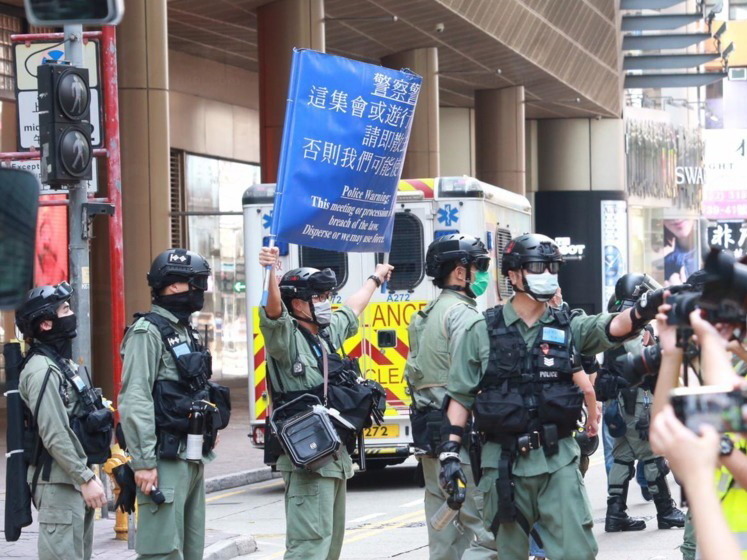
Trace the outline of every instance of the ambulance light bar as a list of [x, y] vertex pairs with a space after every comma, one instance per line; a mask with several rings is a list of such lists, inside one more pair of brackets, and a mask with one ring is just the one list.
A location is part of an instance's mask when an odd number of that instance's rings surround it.
[[424, 193], [420, 191], [397, 191], [397, 202], [411, 202], [415, 201], [424, 200]]
[[480, 181], [470, 177], [462, 176], [460, 177], [444, 177], [439, 180], [439, 188], [438, 192], [439, 196], [450, 198], [484, 198], [484, 190]]

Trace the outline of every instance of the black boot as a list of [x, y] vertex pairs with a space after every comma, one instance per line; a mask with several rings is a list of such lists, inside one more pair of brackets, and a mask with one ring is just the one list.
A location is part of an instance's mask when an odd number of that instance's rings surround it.
[[684, 527], [685, 521], [685, 514], [675, 506], [675, 502], [668, 495], [662, 498], [656, 497], [654, 501], [657, 511], [658, 529], [667, 529], [677, 527], [679, 528]]
[[644, 520], [639, 518], [633, 518], [627, 515], [626, 511], [627, 507], [621, 496], [608, 499], [608, 504], [605, 522], [605, 532], [638, 531], [646, 529], [646, 524]]

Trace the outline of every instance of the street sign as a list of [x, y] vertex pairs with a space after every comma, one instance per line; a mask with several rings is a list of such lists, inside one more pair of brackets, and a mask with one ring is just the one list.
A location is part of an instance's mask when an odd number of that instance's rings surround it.
[[[14, 160], [9, 162], [9, 166], [13, 168], [22, 169], [30, 172], [36, 176], [40, 180], [40, 160]], [[86, 181], [86, 187], [88, 192], [94, 194], [98, 191], [98, 182], [97, 165], [92, 165], [93, 177], [90, 181]], [[42, 184], [42, 188], [40, 194], [44, 195], [51, 194], [63, 194], [67, 192], [67, 189], [51, 189], [48, 185]]]
[[246, 284], [247, 283], [238, 281], [239, 282], [235, 282], [233, 288], [235, 293], [245, 293], [246, 289]]
[[[38, 90], [37, 69], [45, 60], [58, 61], [65, 58], [63, 48], [59, 43], [46, 41], [42, 42], [20, 43], [15, 45], [14, 51], [15, 59], [16, 93], [18, 104], [19, 146], [22, 151], [40, 147], [38, 124]], [[98, 65], [99, 57], [97, 41], [86, 41], [83, 50], [83, 67], [89, 69], [90, 101], [90, 120], [93, 127], [91, 141], [94, 148], [102, 148], [100, 100]]]

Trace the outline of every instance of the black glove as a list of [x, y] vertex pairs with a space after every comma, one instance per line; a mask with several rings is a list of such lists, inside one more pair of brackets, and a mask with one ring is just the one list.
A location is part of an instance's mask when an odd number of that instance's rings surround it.
[[462, 490], [466, 487], [467, 479], [461, 467], [459, 455], [461, 444], [453, 441], [447, 441], [438, 446], [439, 458], [441, 468], [439, 476], [440, 486], [451, 496], [450, 500], [456, 504], [462, 504], [465, 498], [465, 492]]
[[594, 386], [597, 400], [602, 401], [610, 400], [616, 398], [621, 390], [629, 387], [630, 385], [624, 378], [610, 373], [599, 374], [596, 380]]
[[136, 494], [137, 488], [133, 471], [128, 462], [114, 468], [113, 472], [115, 479], [120, 491], [115, 505], [115, 509], [119, 508], [123, 512], [129, 514], [135, 511]]
[[633, 324], [638, 331], [649, 322], [654, 319], [658, 311], [658, 307], [664, 303], [664, 288], [660, 288], [656, 290], [645, 292], [636, 303], [634, 307]]

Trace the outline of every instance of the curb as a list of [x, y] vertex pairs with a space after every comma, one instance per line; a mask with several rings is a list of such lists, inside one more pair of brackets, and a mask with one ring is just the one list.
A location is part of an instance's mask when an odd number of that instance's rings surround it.
[[239, 536], [216, 543], [206, 548], [203, 555], [203, 560], [227, 560], [253, 553], [258, 549], [254, 537], [250, 536]]
[[210, 493], [238, 487], [268, 480], [280, 477], [280, 473], [273, 472], [270, 467], [264, 467], [208, 478], [205, 482], [205, 492]]

